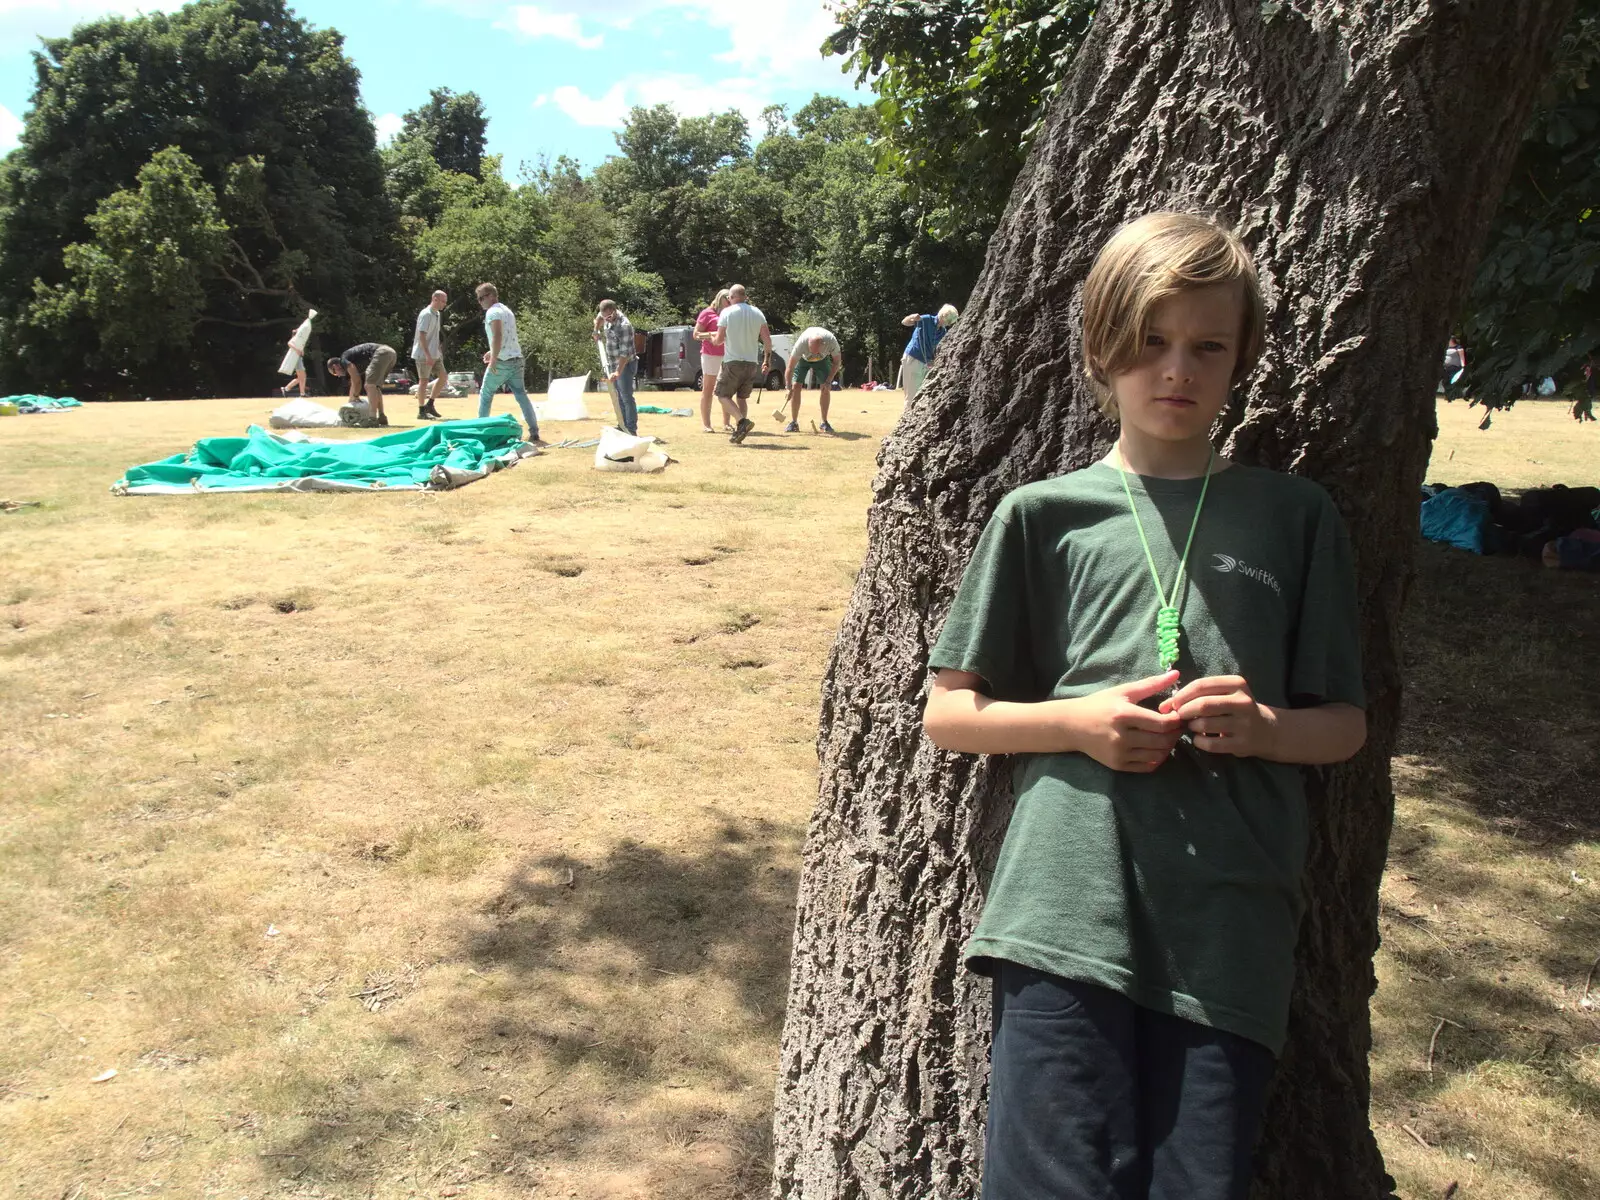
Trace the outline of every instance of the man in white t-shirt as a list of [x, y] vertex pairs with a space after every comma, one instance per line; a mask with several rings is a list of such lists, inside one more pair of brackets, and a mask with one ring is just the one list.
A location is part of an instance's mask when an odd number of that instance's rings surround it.
[[788, 360], [787, 373], [791, 418], [784, 432], [799, 432], [798, 420], [803, 388], [809, 386], [820, 389], [819, 404], [821, 419], [820, 431], [829, 434], [835, 432], [828, 421], [832, 385], [842, 369], [842, 354], [840, 344], [833, 333], [822, 327], [809, 327], [796, 338]]
[[494, 395], [504, 386], [509, 386], [527, 424], [527, 440], [537, 448], [545, 445], [539, 437], [537, 419], [525, 388], [523, 352], [518, 339], [515, 315], [509, 307], [499, 301], [497, 287], [487, 282], [479, 285], [475, 293], [480, 305], [485, 311], [485, 330], [489, 346], [483, 357], [485, 367], [480, 393], [478, 415], [480, 419], [489, 417]]
[[730, 304], [718, 316], [717, 331], [712, 340], [724, 348], [723, 365], [718, 375], [715, 394], [736, 408], [740, 417], [729, 440], [734, 444], [740, 444], [754, 426], [748, 415], [748, 398], [752, 389], [770, 364], [772, 348], [770, 331], [764, 313], [747, 302], [745, 288], [739, 283], [729, 287]]
[[447, 384], [447, 375], [442, 356], [442, 311], [448, 302], [448, 296], [442, 289], [432, 293], [431, 302], [419, 312], [416, 322], [412, 356], [417, 368], [418, 420], [443, 419], [435, 406], [436, 400]]

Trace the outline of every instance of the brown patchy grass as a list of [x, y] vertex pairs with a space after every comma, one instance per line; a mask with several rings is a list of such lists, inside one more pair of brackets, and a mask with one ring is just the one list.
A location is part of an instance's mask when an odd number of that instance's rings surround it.
[[[105, 489], [122, 469], [262, 418], [270, 403], [246, 400], [120, 406], [0, 421], [0, 497], [46, 501], [0, 522], [0, 1013], [0, 1186], [19, 1196], [91, 1200], [133, 1195], [706, 1197], [764, 1196], [769, 1121], [799, 846], [814, 795], [816, 693], [827, 649], [861, 557], [873, 453], [898, 411], [898, 395], [847, 394], [834, 422], [862, 438], [779, 437], [759, 414], [760, 449], [740, 452], [683, 419], [644, 417], [683, 462], [652, 478], [593, 473], [587, 451], [557, 451], [452, 495], [112, 498]], [[1593, 897], [1600, 861], [1593, 796], [1599, 719], [1594, 581], [1426, 548], [1406, 639], [1411, 688], [1376, 1006], [1375, 1123], [1405, 1196], [1576, 1197], [1596, 1194], [1600, 1035], [1577, 996], [1599, 941]], [[1433, 479], [1580, 482], [1600, 475], [1594, 429], [1578, 432], [1557, 405], [1520, 405], [1481, 434], [1461, 405], [1445, 406]]]
[[[854, 393], [835, 402], [840, 437], [779, 436], [767, 415], [743, 451], [681, 419], [644, 417], [682, 462], [655, 477], [594, 473], [591, 450], [556, 451], [454, 494], [112, 498], [106, 489], [123, 468], [265, 417], [263, 400], [109, 406], [0, 424], [0, 496], [44, 500], [0, 524], [0, 945], [0, 1085], [0, 1186], [7, 1195], [85, 1199], [140, 1194], [257, 1196], [527, 1195], [713, 1197], [761, 1194], [799, 845], [813, 796], [819, 671], [863, 549], [867, 479], [900, 398]], [[552, 428], [547, 436], [594, 435], [596, 424]]]
[[[1393, 774], [1399, 804], [1385, 881], [1374, 1027], [1374, 1123], [1392, 1174], [1407, 1200], [1443, 1197], [1453, 1183], [1462, 1200], [1578, 1200], [1600, 1194], [1600, 977], [1587, 1008], [1580, 1003], [1588, 974], [1600, 951], [1600, 693], [1600, 580], [1515, 559], [1479, 557], [1424, 544], [1405, 626], [1406, 717]], [[1483, 410], [1439, 403], [1440, 432], [1428, 478], [1456, 484], [1483, 478], [1509, 488], [1600, 482], [1600, 439], [1593, 425], [1579, 430], [1558, 402], [1521, 402], [1481, 433], [1475, 426]]]

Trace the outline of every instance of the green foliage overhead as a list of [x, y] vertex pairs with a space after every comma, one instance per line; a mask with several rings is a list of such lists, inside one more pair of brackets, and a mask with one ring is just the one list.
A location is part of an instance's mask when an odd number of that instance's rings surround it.
[[969, 226], [986, 235], [995, 227], [1042, 117], [1087, 29], [1096, 5], [1090, 0], [859, 0], [839, 13], [839, 27], [826, 43], [827, 53], [845, 56], [859, 83], [870, 81], [887, 136], [880, 146], [878, 165], [922, 192], [950, 228]]
[[1600, 61], [1600, 0], [1581, 0], [1564, 36], [1544, 99], [1524, 140], [1519, 161], [1492, 228], [1461, 325], [1468, 352], [1468, 388], [1494, 405], [1519, 394], [1523, 382], [1551, 376], [1572, 383], [1586, 354], [1600, 349], [1600, 293], [1596, 277], [1600, 262], [1600, 79], [1594, 73]]
[[[0, 195], [0, 388], [188, 396], [271, 384], [284, 339], [311, 305], [321, 310], [317, 332], [331, 344], [390, 337], [397, 285], [409, 284], [395, 218], [384, 188], [371, 120], [359, 102], [359, 77], [336, 32], [312, 28], [278, 0], [199, 0], [174, 13], [90, 21], [35, 53], [36, 82], [19, 149], [7, 158]], [[158, 319], [165, 352], [142, 359], [130, 354], [125, 297], [138, 290], [138, 280], [112, 281], [115, 264], [147, 265], [132, 251], [117, 259], [118, 232], [177, 217], [180, 194], [191, 199], [195, 246], [212, 242], [205, 188], [229, 228], [226, 270], [216, 260], [196, 262], [192, 279], [203, 292]], [[161, 154], [180, 150], [195, 174]], [[194, 324], [186, 340], [178, 327], [191, 316]], [[92, 313], [124, 315], [105, 324]]]

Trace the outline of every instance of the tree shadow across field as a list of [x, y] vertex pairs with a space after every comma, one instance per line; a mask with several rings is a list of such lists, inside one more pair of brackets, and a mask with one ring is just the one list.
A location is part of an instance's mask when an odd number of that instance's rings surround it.
[[1585, 1046], [1593, 1041], [1593, 1020], [1578, 1002], [1600, 930], [1589, 881], [1572, 868], [1590, 858], [1600, 823], [1592, 798], [1600, 762], [1600, 580], [1518, 559], [1483, 557], [1424, 543], [1403, 625], [1404, 711], [1393, 770], [1400, 807], [1389, 848], [1381, 912], [1383, 985], [1374, 1000], [1373, 1117], [1390, 1131], [1386, 1148], [1407, 1195], [1446, 1191], [1451, 1180], [1487, 1167], [1489, 1195], [1593, 1196], [1600, 1180], [1584, 1154], [1600, 1094], [1585, 1066]]
[[578, 947], [597, 942], [624, 945], [645, 969], [667, 976], [722, 971], [735, 986], [747, 1010], [770, 1023], [779, 1020], [787, 984], [789, 919], [796, 883], [792, 849], [772, 839], [778, 828], [764, 821], [753, 835], [742, 825], [724, 819], [712, 844], [696, 857], [686, 857], [628, 840], [619, 841], [596, 866], [560, 852], [531, 858], [521, 865], [490, 906], [498, 924], [474, 940], [469, 953], [476, 964], [526, 973], [577, 968]]
[[1531, 845], [1556, 847], [1600, 836], [1600, 805], [1594, 804], [1594, 781], [1600, 778], [1600, 613], [1600, 580], [1593, 575], [1550, 570], [1526, 559], [1478, 556], [1426, 543], [1420, 549], [1404, 626], [1405, 710], [1397, 753], [1408, 766], [1429, 776], [1434, 789]]
[[617, 1193], [700, 1200], [741, 1200], [766, 1194], [770, 1175], [770, 1061], [752, 1062], [750, 1045], [775, 1043], [784, 1009], [800, 829], [763, 820], [720, 817], [694, 851], [682, 852], [623, 839], [597, 859], [557, 851], [529, 856], [515, 866], [498, 892], [469, 923], [459, 954], [438, 965], [469, 970], [476, 981], [423, 1006], [397, 1008], [387, 1045], [427, 1072], [427, 1081], [390, 1094], [344, 1082], [343, 1097], [319, 1110], [294, 1139], [272, 1146], [274, 1157], [295, 1166], [292, 1176], [328, 1188], [391, 1176], [400, 1164], [386, 1147], [456, 1121], [488, 1119], [496, 1135], [432, 1177], [441, 1185], [468, 1182], [485, 1169], [535, 1185], [544, 1170], [613, 1170], [635, 1181]]

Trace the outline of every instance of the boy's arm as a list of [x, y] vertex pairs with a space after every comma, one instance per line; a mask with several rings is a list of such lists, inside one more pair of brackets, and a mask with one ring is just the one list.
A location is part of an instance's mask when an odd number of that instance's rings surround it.
[[982, 693], [983, 679], [977, 674], [945, 668], [938, 671], [925, 708], [924, 727], [931, 741], [942, 749], [971, 753], [1085, 753], [1112, 769], [1149, 773], [1166, 760], [1182, 731], [1182, 720], [1175, 715], [1141, 708], [1138, 701], [1160, 694], [1174, 684], [1176, 673], [1149, 678], [1078, 698], [1027, 703], [996, 700]]
[[1238, 676], [1215, 676], [1193, 681], [1161, 704], [1162, 711], [1181, 718], [1199, 750], [1298, 765], [1322, 765], [1346, 761], [1359, 751], [1366, 740], [1366, 715], [1363, 709], [1344, 703], [1331, 703], [1305, 708], [1278, 708], [1256, 702], [1246, 680]]

